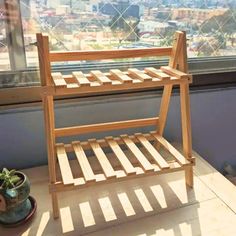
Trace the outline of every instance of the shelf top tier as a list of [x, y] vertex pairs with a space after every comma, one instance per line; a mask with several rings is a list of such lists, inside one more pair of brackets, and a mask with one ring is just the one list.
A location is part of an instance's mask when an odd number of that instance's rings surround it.
[[99, 70], [92, 70], [90, 73], [86, 74], [80, 71], [76, 71], [69, 75], [63, 75], [59, 72], [51, 73], [51, 77], [53, 82], [54, 93], [59, 95], [62, 94], [85, 93], [103, 92], [110, 91], [129, 90], [134, 89], [149, 88], [153, 88], [170, 84], [175, 85], [183, 83], [191, 83], [192, 79], [191, 75], [187, 74], [171, 68], [167, 66], [158, 69], [151, 67], [146, 68], [143, 70], [139, 70], [135, 68], [131, 68], [127, 71], [123, 71], [116, 69], [112, 69], [108, 72], [104, 73]]
[[[43, 87], [43, 93], [47, 95], [86, 94], [100, 93], [104, 92], [117, 91], [137, 90], [141, 89], [154, 88], [166, 85], [178, 85], [182, 83], [192, 83], [192, 76], [187, 73], [186, 37], [184, 32], [177, 31], [174, 36], [174, 40], [173, 47], [152, 48], [140, 49], [111, 50], [93, 51], [63, 52], [50, 52], [48, 36], [44, 36], [41, 34], [37, 34], [38, 51], [39, 57], [41, 83]], [[149, 57], [152, 56], [165, 56], [169, 57], [169, 61], [168, 66], [163, 66], [160, 68], [149, 67], [142, 70], [134, 68], [130, 68], [126, 71], [122, 71], [118, 69], [109, 69], [106, 73], [96, 69], [92, 70], [87, 74], [85, 74], [81, 71], [75, 71], [68, 75], [63, 75], [60, 71], [53, 73], [51, 71], [51, 62], [67, 61], [90, 60], [97, 60], [123, 58]]]

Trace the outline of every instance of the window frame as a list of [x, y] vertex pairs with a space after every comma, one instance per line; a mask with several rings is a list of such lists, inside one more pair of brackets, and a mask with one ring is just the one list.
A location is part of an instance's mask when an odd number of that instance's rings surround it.
[[[193, 59], [191, 58], [188, 60], [189, 64], [189, 71], [193, 76], [193, 82], [190, 86], [190, 89], [193, 90], [214, 88], [222, 88], [236, 86], [236, 66], [236, 56], [234, 57], [214, 58], [208, 59], [210, 58], [198, 59]], [[32, 103], [37, 102], [41, 102], [41, 94], [40, 96], [41, 89], [40, 82], [38, 79], [38, 82], [34, 82], [24, 87], [13, 87], [9, 88], [5, 87], [0, 89], [0, 106], [9, 105], [17, 105], [21, 104], [23, 105]], [[133, 63], [136, 68], [139, 68], [151, 66], [155, 66], [159, 67], [166, 64], [168, 60], [164, 60], [160, 61], [141, 61]], [[99, 67], [100, 70], [105, 70], [113, 64], [111, 68], [118, 68], [122, 70], [126, 68], [125, 63], [103, 63], [103, 68]], [[127, 94], [141, 92], [153, 91], [153, 89], [140, 89], [137, 91], [121, 92], [106, 92], [105, 96], [109, 95], [120, 94]], [[71, 71], [80, 70], [81, 68], [77, 66], [72, 66], [68, 69], [62, 67], [54, 66], [51, 70], [56, 71], [61, 70], [65, 72]], [[39, 76], [39, 72], [38, 68], [34, 68], [27, 71], [18, 71], [18, 73], [30, 73], [34, 76]], [[87, 97], [86, 95], [80, 96], [72, 95], [74, 96], [69, 96], [59, 97], [55, 99], [62, 100], [60, 99], [82, 98]], [[87, 68], [82, 67], [88, 72], [94, 64], [87, 63]], [[0, 73], [0, 81], [2, 76], [6, 76], [6, 72], [4, 73]], [[13, 76], [14, 76], [16, 72], [8, 72]], [[199, 65], [205, 66], [199, 70]], [[100, 66], [97, 63], [96, 66]], [[228, 59], [228, 63], [226, 59]], [[97, 96], [96, 94], [93, 96]], [[222, 65], [223, 67], [219, 66]]]
[[[213, 57], [191, 58], [188, 59], [189, 71], [193, 76], [193, 82], [190, 86], [191, 89], [207, 88], [212, 87], [223, 87], [236, 85], [236, 54], [235, 56]], [[28, 77], [33, 79], [29, 82], [14, 84], [8, 84], [4, 87], [0, 88], [0, 106], [6, 105], [23, 104], [41, 101], [40, 90], [39, 69], [35, 67], [18, 69], [21, 67], [11, 65], [11, 71], [6, 71], [0, 72], [0, 81], [6, 80], [13, 81], [16, 77], [21, 78]], [[23, 57], [25, 57], [25, 49], [23, 46], [20, 50], [19, 46], [14, 46], [14, 43], [17, 37], [21, 39], [21, 45], [24, 41], [24, 38], [22, 29], [22, 25], [20, 7], [20, 0], [18, 0], [18, 8], [20, 20], [19, 24], [21, 28], [20, 30], [13, 32], [7, 27], [11, 27], [11, 22], [6, 19], [7, 41], [13, 42], [13, 46], [9, 53], [18, 54], [21, 49]], [[96, 64], [91, 63], [87, 63], [85, 67], [77, 65], [78, 66], [52, 66], [52, 70], [57, 71], [68, 72], [74, 70], [79, 70], [83, 67], [83, 70], [87, 71]], [[135, 67], [139, 68], [151, 66], [155, 66], [159, 67], [166, 64], [168, 60], [156, 60], [148, 61], [145, 60], [133, 63]], [[116, 63], [102, 63], [103, 67], [98, 69], [105, 70], [109, 67], [123, 69], [126, 67], [124, 62]], [[13, 62], [16, 58], [13, 54]], [[73, 98], [79, 98], [79, 96], [73, 96]], [[118, 92], [121, 93], [131, 93], [129, 92]], [[57, 99], [66, 99], [64, 97]], [[138, 92], [144, 91], [143, 89]], [[98, 66], [97, 62], [96, 66]]]

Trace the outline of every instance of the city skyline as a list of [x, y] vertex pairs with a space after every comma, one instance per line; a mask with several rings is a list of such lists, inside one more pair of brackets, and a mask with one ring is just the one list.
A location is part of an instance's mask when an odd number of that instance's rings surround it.
[[[24, 35], [24, 42], [29, 67], [37, 64], [37, 51], [34, 45], [36, 32], [44, 32], [49, 34], [51, 42], [51, 49], [56, 50], [93, 50], [127, 48], [137, 48], [159, 46], [167, 46], [171, 44], [172, 40], [173, 32], [177, 30], [182, 30], [186, 31], [188, 39], [188, 53], [189, 57], [194, 57], [236, 55], [236, 12], [233, 1], [218, 1], [214, 0], [204, 1], [196, 0], [192, 1], [156, 0], [123, 0], [125, 1], [116, 0], [112, 1], [106, 0], [21, 0], [21, 8], [22, 24]], [[8, 49], [6, 41], [5, 23], [1, 20], [0, 46], [2, 67], [9, 68]]]

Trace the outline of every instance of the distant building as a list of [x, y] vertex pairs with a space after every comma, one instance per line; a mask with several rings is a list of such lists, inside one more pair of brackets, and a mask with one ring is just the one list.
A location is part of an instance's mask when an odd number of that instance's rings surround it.
[[67, 5], [60, 5], [56, 7], [56, 15], [63, 15], [71, 13], [69, 12], [71, 11], [69, 6]]
[[224, 8], [218, 9], [202, 9], [184, 8], [177, 8], [172, 10], [172, 19], [177, 19], [175, 20], [182, 19], [187, 19], [185, 20], [193, 19], [197, 21], [202, 22], [206, 20], [212, 18], [210, 17], [221, 15], [225, 13], [228, 9]]
[[55, 8], [62, 4], [61, 1], [62, 0], [46, 0], [48, 1], [44, 1], [47, 7], [50, 8]]
[[169, 27], [169, 24], [167, 23], [163, 23], [155, 21], [149, 20], [141, 20], [138, 25], [139, 30], [140, 34], [149, 32], [150, 33], [154, 33], [158, 32], [159, 33], [165, 31], [165, 29]]
[[113, 16], [121, 13], [124, 18], [131, 17], [139, 18], [140, 17], [139, 6], [137, 5], [130, 5], [129, 1], [127, 0], [122, 0], [124, 1], [118, 0], [120, 1], [109, 3], [100, 2], [99, 5], [99, 11], [103, 14]]

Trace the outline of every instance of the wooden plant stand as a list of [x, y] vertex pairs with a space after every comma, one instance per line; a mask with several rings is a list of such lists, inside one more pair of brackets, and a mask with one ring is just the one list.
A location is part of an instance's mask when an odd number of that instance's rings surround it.
[[[97, 184], [102, 184], [125, 180], [146, 175], [153, 175], [183, 170], [185, 171], [186, 185], [193, 187], [193, 165], [191, 135], [189, 89], [192, 78], [187, 71], [186, 37], [184, 32], [175, 32], [173, 47], [96, 51], [60, 52], [49, 52], [48, 36], [37, 34], [37, 39], [39, 58], [42, 93], [47, 142], [49, 175], [50, 181], [49, 188], [52, 198], [53, 212], [54, 218], [59, 218], [59, 210], [57, 192], [83, 188]], [[94, 124], [70, 127], [55, 128], [54, 119], [54, 96], [78, 94], [94, 95], [112, 91], [125, 91], [144, 88], [157, 88], [163, 87], [163, 95], [160, 106], [159, 117]], [[87, 74], [80, 71], [72, 72], [70, 76], [65, 76], [60, 73], [51, 73], [51, 62], [125, 58], [144, 57], [150, 56], [169, 56], [169, 66], [163, 66], [159, 69], [153, 68], [146, 68], [142, 70], [131, 68], [124, 72], [113, 68], [105, 74], [98, 70], [94, 70]], [[181, 124], [182, 122], [183, 155], [179, 152], [162, 136], [166, 122], [170, 99], [173, 85], [180, 86]], [[75, 141], [69, 144], [57, 143], [56, 138], [106, 131], [139, 127], [156, 126], [156, 130], [147, 134], [122, 135], [118, 137], [106, 137], [100, 140], [90, 139], [85, 142]], [[88, 148], [93, 151], [101, 168], [100, 173], [94, 170], [86, 155]], [[77, 163], [80, 173], [74, 173], [71, 169], [67, 154], [69, 152], [74, 152], [77, 158]], [[120, 164], [119, 168], [113, 166], [103, 149], [108, 146]], [[173, 156], [171, 161], [162, 156], [159, 151], [161, 147], [165, 149]], [[128, 151], [135, 157], [136, 162], [132, 163], [129, 158]], [[60, 175], [56, 174], [59, 167]], [[144, 149], [149, 155], [144, 155]]]

